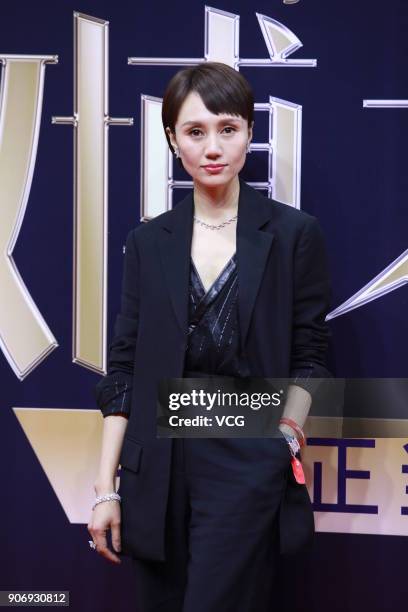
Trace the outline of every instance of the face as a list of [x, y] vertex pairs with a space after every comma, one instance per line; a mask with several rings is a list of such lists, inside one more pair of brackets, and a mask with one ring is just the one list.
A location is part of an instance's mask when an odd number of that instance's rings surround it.
[[239, 172], [245, 163], [247, 146], [252, 137], [252, 126], [248, 127], [248, 121], [242, 117], [226, 114], [213, 114], [206, 108], [200, 96], [194, 91], [189, 93], [180, 109], [175, 128], [175, 134], [172, 134], [169, 128], [165, 128], [173, 147], [178, 149], [184, 168], [191, 176], [194, 182], [208, 187], [222, 185], [231, 181]]

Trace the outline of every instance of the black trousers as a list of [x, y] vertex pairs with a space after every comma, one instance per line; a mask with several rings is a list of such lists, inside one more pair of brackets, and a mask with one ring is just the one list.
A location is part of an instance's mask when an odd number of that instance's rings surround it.
[[166, 520], [166, 562], [132, 559], [135, 576], [137, 612], [273, 612], [276, 608], [276, 577], [279, 564], [278, 509], [283, 495], [287, 470], [291, 469], [289, 449], [284, 437], [254, 439], [173, 439], [173, 447], [170, 488]]

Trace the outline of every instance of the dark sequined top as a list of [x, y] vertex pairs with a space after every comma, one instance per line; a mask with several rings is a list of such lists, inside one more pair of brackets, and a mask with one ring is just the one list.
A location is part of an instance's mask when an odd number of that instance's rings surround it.
[[236, 257], [236, 252], [227, 263], [209, 289], [205, 291], [198, 272], [191, 257], [189, 316], [189, 332], [184, 369], [184, 376], [193, 377], [197, 374], [213, 374], [238, 377], [248, 374], [248, 370], [239, 355], [240, 351], [238, 316], [238, 279]]

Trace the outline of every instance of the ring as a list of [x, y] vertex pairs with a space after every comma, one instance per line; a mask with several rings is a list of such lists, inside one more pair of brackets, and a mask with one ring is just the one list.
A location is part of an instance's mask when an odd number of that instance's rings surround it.
[[94, 540], [90, 540], [88, 541], [89, 543], [90, 548], [91, 548], [95, 550], [96, 550], [96, 544], [92, 541]]

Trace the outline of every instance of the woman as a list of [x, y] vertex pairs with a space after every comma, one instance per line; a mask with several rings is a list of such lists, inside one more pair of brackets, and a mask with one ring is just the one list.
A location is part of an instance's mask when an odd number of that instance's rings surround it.
[[[208, 62], [179, 71], [169, 83], [163, 99], [162, 120], [169, 146], [193, 180], [194, 188], [175, 208], [130, 231], [127, 238], [121, 304], [110, 349], [108, 374], [96, 386], [96, 400], [105, 418], [100, 468], [94, 488], [98, 496], [88, 528], [97, 551], [111, 561], [120, 563], [118, 553], [132, 556], [140, 611], [199, 612], [267, 612], [273, 603], [273, 577], [279, 564], [279, 552], [298, 552], [314, 534], [311, 503], [293, 457], [303, 437], [302, 429], [320, 378], [326, 377], [325, 357], [329, 333], [325, 321], [331, 300], [323, 236], [316, 219], [304, 212], [266, 198], [239, 178], [253, 134], [254, 99], [250, 86], [241, 74], [221, 63]], [[277, 438], [170, 439], [156, 437], [156, 400], [159, 380], [167, 378], [213, 376], [290, 378]], [[119, 497], [114, 495], [116, 468], [121, 465]], [[113, 552], [107, 545], [105, 531], [111, 530]]]

